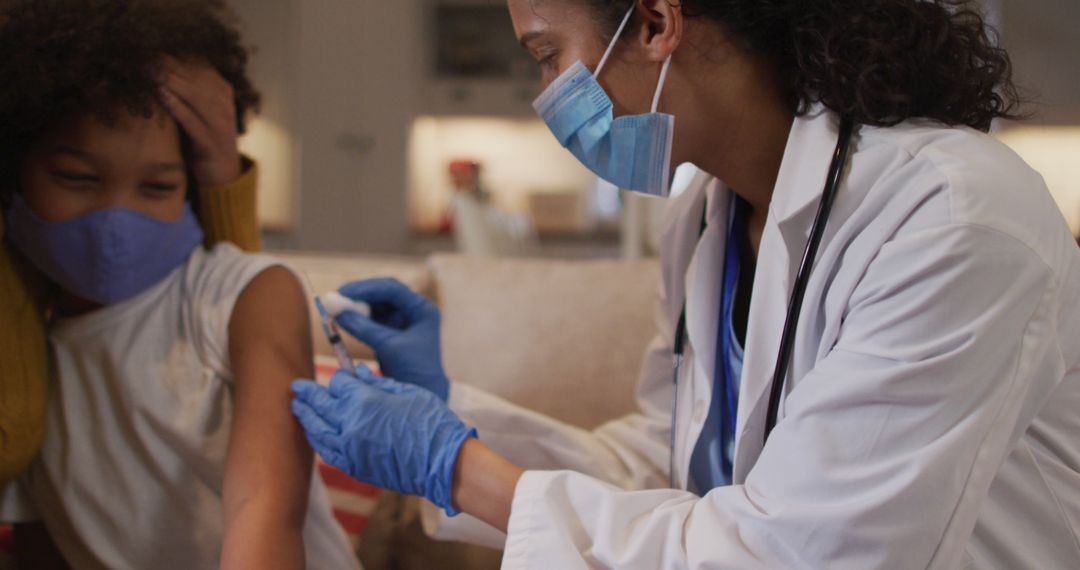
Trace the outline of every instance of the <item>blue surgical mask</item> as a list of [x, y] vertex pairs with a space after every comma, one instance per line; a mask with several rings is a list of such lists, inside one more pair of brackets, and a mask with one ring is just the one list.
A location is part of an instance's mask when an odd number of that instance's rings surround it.
[[660, 97], [670, 63], [670, 57], [664, 62], [650, 113], [614, 118], [612, 101], [597, 79], [633, 13], [632, 7], [624, 19], [593, 74], [580, 60], [558, 77], [534, 102], [534, 108], [560, 143], [594, 174], [620, 188], [663, 197], [669, 194], [671, 160], [673, 141], [674, 116], [657, 112]]
[[102, 305], [115, 304], [131, 298], [157, 284], [188, 259], [193, 250], [203, 242], [203, 232], [189, 204], [185, 204], [183, 215], [176, 222], [165, 222], [128, 209], [116, 208], [97, 210], [70, 220], [51, 222], [42, 219], [33, 212], [21, 196], [17, 196], [6, 213], [7, 237], [37, 268], [67, 292]]

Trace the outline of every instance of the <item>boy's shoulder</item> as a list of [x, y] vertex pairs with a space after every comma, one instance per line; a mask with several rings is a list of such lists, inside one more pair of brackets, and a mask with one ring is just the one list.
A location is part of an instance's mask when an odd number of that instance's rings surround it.
[[199, 298], [207, 295], [220, 296], [237, 296], [257, 276], [268, 268], [284, 264], [268, 255], [244, 252], [231, 243], [219, 243], [210, 248], [199, 248], [195, 250], [186, 265], [184, 273], [185, 290], [189, 298]]
[[228, 330], [233, 311], [241, 295], [258, 276], [270, 268], [284, 266], [281, 262], [268, 255], [247, 253], [229, 243], [222, 243], [207, 249], [198, 248], [187, 261], [182, 278], [182, 311], [198, 350], [205, 361], [213, 364], [215, 368], [227, 369]]

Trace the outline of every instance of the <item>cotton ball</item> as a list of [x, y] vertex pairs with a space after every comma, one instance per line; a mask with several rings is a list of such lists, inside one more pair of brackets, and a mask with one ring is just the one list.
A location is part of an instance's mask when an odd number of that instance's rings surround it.
[[350, 310], [369, 318], [371, 314], [370, 306], [366, 303], [359, 301], [354, 301], [346, 297], [335, 291], [324, 294], [321, 297], [327, 311], [332, 317], [336, 317], [342, 313]]

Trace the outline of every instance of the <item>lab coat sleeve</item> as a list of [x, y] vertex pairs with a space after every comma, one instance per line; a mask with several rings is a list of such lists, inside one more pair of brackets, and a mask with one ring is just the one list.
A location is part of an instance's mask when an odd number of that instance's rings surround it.
[[1046, 389], [1030, 379], [1053, 376], [1054, 371], [1032, 369], [1053, 361], [1044, 351], [1060, 350], [1047, 341], [1052, 273], [1036, 254], [1012, 238], [981, 227], [952, 225], [918, 232], [886, 244], [848, 298], [839, 340], [790, 391], [779, 424], [744, 484], [716, 489], [703, 498], [675, 490], [628, 491], [579, 473], [530, 471], [522, 478], [515, 493], [503, 567], [507, 568], [951, 568], [959, 565], [979, 509], [995, 473], [1020, 434], [1023, 416]]

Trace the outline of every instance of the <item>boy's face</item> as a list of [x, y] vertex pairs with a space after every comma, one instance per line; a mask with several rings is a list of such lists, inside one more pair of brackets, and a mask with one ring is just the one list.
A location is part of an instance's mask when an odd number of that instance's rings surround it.
[[187, 181], [177, 124], [163, 111], [159, 110], [152, 118], [134, 117], [125, 112], [118, 113], [114, 124], [107, 125], [90, 115], [68, 121], [44, 136], [32, 146], [23, 164], [21, 186], [24, 199], [35, 214], [48, 221], [63, 221], [105, 208], [126, 208], [163, 221], [175, 221], [182, 216], [186, 195]]

